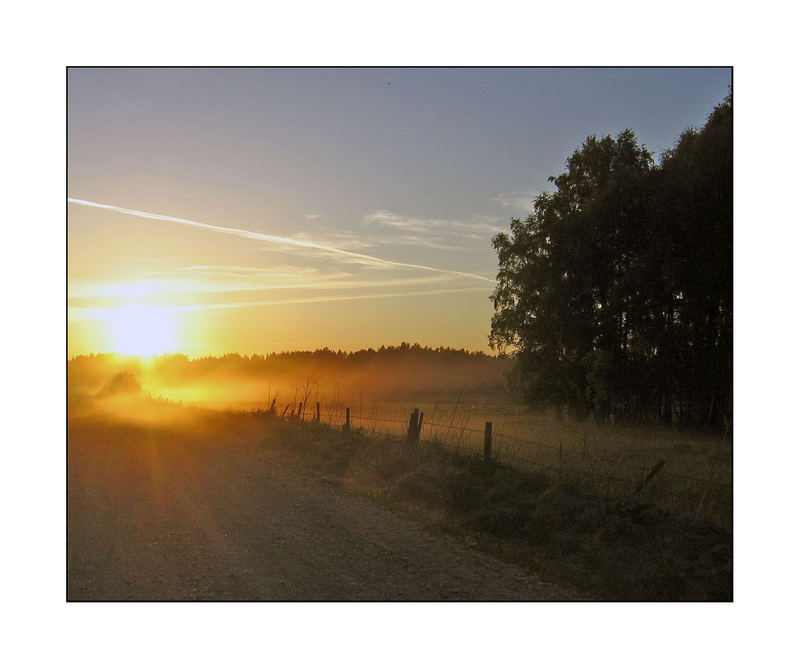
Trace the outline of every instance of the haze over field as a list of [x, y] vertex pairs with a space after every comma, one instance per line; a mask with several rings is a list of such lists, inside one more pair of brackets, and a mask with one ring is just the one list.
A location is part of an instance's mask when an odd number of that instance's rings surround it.
[[502, 402], [508, 395], [506, 376], [511, 368], [511, 360], [450, 349], [432, 350], [404, 343], [400, 346], [361, 351], [349, 354], [327, 350], [245, 357], [236, 355], [191, 359], [184, 355], [169, 355], [147, 358], [114, 355], [78, 356], [68, 361], [68, 394], [71, 399], [105, 397], [122, 392], [140, 392], [168, 400], [224, 408], [267, 408], [274, 399], [279, 410], [290, 404], [293, 411], [301, 401], [321, 401], [328, 409], [335, 402], [356, 406], [374, 399], [383, 401], [438, 396], [452, 402], [467, 396], [494, 396]]
[[497, 260], [490, 238], [508, 228], [509, 218], [529, 214], [534, 196], [553, 187], [546, 179], [560, 172], [569, 153], [590, 134], [614, 134], [631, 127], [644, 145], [656, 154], [670, 147], [684, 128], [700, 125], [729, 89], [729, 69], [107, 69], [71, 68], [68, 75], [68, 356], [105, 352], [146, 355], [180, 352], [193, 356], [330, 348], [353, 350], [409, 341], [486, 352]]

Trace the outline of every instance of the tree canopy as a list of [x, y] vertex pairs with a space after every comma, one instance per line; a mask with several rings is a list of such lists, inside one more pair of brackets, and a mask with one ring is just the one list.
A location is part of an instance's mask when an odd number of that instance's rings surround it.
[[732, 99], [730, 95], [712, 112], [702, 130], [688, 129], [657, 163], [629, 129], [613, 137], [589, 137], [567, 161], [565, 173], [551, 179], [556, 191], [542, 194], [533, 203], [533, 212], [524, 220], [512, 219], [509, 233], [498, 234], [493, 240], [499, 263], [490, 338], [492, 347], [516, 352], [515, 377], [530, 403], [541, 408], [551, 406], [580, 416], [615, 417], [638, 421], [655, 420], [698, 426], [730, 426], [732, 407], [732, 195]]

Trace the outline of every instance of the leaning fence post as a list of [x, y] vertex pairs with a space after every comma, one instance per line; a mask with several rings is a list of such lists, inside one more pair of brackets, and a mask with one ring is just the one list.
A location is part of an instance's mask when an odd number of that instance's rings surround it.
[[303, 402], [300, 402], [298, 408], [298, 420], [302, 421], [303, 419], [302, 413], [303, 411]]
[[320, 421], [320, 403], [316, 401], [316, 412], [315, 419], [318, 424]]
[[419, 441], [420, 436], [423, 422], [424, 414], [424, 412], [420, 412], [418, 419], [417, 425], [416, 434], [417, 441]]
[[485, 426], [484, 443], [484, 461], [487, 465], [491, 462], [492, 454], [492, 422], [486, 422]]
[[633, 494], [634, 496], [638, 494], [641, 490], [661, 469], [666, 463], [661, 457], [658, 461], [650, 471], [645, 479], [639, 483]]
[[345, 423], [343, 428], [344, 432], [349, 432], [350, 430], [350, 408], [346, 408], [346, 412]]

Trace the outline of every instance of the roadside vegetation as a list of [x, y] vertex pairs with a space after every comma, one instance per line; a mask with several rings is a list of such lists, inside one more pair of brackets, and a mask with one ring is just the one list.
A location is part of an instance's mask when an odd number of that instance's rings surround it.
[[455, 535], [470, 546], [525, 567], [545, 581], [574, 588], [577, 599], [635, 601], [665, 600], [726, 601], [732, 600], [732, 537], [730, 527], [675, 514], [651, 503], [646, 495], [605, 497], [590, 494], [569, 477], [555, 476], [552, 470], [525, 471], [495, 461], [488, 466], [474, 454], [424, 439], [413, 445], [404, 438], [369, 435], [357, 427], [349, 432], [294, 416], [284, 420], [270, 411], [217, 411], [146, 396], [132, 377], [123, 374], [110, 380], [96, 396], [72, 397], [68, 405], [70, 442], [103, 445], [96, 453], [113, 448], [120, 439], [148, 440], [153, 429], [169, 434], [174, 444], [203, 443], [202, 448], [223, 451], [233, 445], [249, 444], [250, 452], [304, 469], [317, 483], [372, 498], [375, 502], [413, 516], [435, 531]]
[[319, 477], [320, 483], [367, 495], [380, 503], [412, 515], [439, 531], [459, 536], [470, 545], [527, 568], [545, 580], [574, 587], [588, 600], [641, 601], [730, 601], [732, 597], [732, 539], [730, 531], [708, 522], [695, 523], [634, 499], [612, 501], [584, 495], [567, 480], [558, 481], [544, 472], [526, 472], [495, 463], [488, 466], [474, 456], [456, 453], [434, 442], [409, 445], [405, 439], [374, 439], [357, 431], [345, 433], [320, 424], [280, 422], [281, 448], [286, 455]]

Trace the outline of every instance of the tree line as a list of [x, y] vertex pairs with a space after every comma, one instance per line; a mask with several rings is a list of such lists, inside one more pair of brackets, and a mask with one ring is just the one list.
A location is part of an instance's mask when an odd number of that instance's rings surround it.
[[556, 190], [537, 196], [529, 217], [511, 220], [510, 233], [499, 233], [492, 241], [499, 263], [490, 338], [492, 348], [515, 353], [514, 380], [532, 405], [574, 415], [729, 429], [732, 416], [733, 292], [733, 106], [731, 94], [712, 111], [702, 129], [687, 129], [657, 163], [630, 129], [613, 138], [590, 136], [566, 162], [566, 172], [550, 179]]
[[145, 379], [159, 387], [179, 387], [186, 384], [252, 380], [267, 383], [290, 385], [311, 378], [324, 382], [327, 386], [368, 390], [377, 394], [432, 392], [495, 392], [505, 387], [505, 373], [510, 366], [510, 361], [499, 356], [479, 352], [443, 347], [433, 348], [403, 341], [399, 346], [384, 346], [353, 351], [334, 350], [323, 348], [311, 351], [289, 351], [252, 355], [230, 354], [192, 358], [182, 354], [167, 354], [145, 361], [137, 357], [108, 354], [96, 354], [73, 357], [68, 362], [68, 386], [75, 392], [96, 392], [102, 389], [115, 374], [130, 373], [145, 386]]

